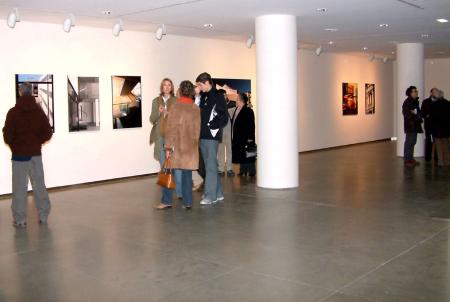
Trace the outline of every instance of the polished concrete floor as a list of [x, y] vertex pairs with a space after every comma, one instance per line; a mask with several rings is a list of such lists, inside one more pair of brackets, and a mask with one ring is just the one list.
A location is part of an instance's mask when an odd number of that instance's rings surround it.
[[300, 168], [301, 188], [289, 190], [269, 190], [257, 188], [253, 178], [224, 178], [225, 202], [209, 207], [199, 207], [200, 194], [195, 195], [197, 202], [189, 213], [179, 207], [165, 212], [154, 211], [151, 206], [159, 200], [160, 193], [153, 177], [76, 188], [51, 192], [53, 211], [48, 226], [38, 226], [35, 212], [30, 202], [28, 229], [17, 230], [12, 227], [8, 199], [0, 200], [0, 301], [31, 301], [35, 302], [68, 301], [255, 301], [275, 301], [360, 302], [405, 301], [450, 302], [450, 170], [425, 165], [415, 168], [404, 168], [401, 159], [395, 157], [395, 143], [381, 142], [325, 151], [302, 154]]

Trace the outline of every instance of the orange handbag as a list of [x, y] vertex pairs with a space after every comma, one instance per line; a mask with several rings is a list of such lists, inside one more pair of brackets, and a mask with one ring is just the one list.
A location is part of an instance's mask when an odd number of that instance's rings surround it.
[[174, 174], [172, 169], [168, 168], [170, 167], [170, 160], [166, 159], [160, 172], [159, 172], [157, 184], [165, 188], [174, 190], [176, 186]]

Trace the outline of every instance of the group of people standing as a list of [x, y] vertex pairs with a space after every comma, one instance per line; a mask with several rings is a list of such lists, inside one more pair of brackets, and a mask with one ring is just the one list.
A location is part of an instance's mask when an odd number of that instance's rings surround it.
[[[150, 144], [154, 144], [154, 158], [160, 161], [161, 167], [167, 162], [174, 173], [176, 186], [175, 190], [177, 197], [182, 200], [184, 209], [190, 209], [192, 205], [193, 180], [192, 175], [193, 171], [197, 171], [204, 180], [204, 192], [200, 205], [210, 205], [225, 200], [221, 185], [221, 175], [235, 176], [230, 163], [237, 163], [241, 165], [240, 175], [248, 174], [254, 176], [256, 172], [255, 165], [255, 157], [247, 158], [246, 146], [255, 141], [255, 130], [254, 113], [248, 106], [248, 98], [246, 94], [240, 92], [235, 105], [228, 99], [225, 91], [215, 89], [210, 73], [202, 73], [197, 77], [195, 85], [189, 81], [182, 81], [176, 94], [172, 80], [164, 78], [160, 87], [160, 95], [153, 100], [150, 121], [153, 125], [150, 137]], [[154, 207], [161, 210], [171, 208], [173, 190], [162, 187], [162, 194], [161, 203]], [[221, 160], [219, 165], [218, 156]]]
[[446, 100], [442, 91], [436, 88], [431, 89], [429, 98], [425, 99], [420, 107], [417, 87], [411, 85], [406, 91], [407, 99], [403, 102], [402, 111], [404, 118], [404, 130], [406, 135], [404, 145], [404, 162], [406, 166], [416, 166], [420, 164], [414, 158], [414, 147], [417, 141], [417, 137], [418, 133], [423, 133], [422, 123], [424, 123], [425, 133], [425, 158], [426, 162], [430, 162], [434, 159], [440, 167], [450, 166], [450, 102]]

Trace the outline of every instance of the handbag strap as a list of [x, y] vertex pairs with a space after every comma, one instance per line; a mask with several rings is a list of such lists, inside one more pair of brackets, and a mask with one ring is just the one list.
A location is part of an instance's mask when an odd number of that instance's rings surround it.
[[168, 159], [166, 158], [163, 165], [163, 169], [166, 170], [172, 170], [171, 166], [170, 159]]

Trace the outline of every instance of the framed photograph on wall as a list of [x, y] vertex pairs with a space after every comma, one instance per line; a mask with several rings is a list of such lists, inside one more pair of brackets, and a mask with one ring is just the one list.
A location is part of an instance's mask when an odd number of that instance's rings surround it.
[[68, 90], [69, 124], [69, 132], [88, 131], [100, 130], [100, 112], [99, 89], [99, 77], [82, 77], [68, 76]]
[[135, 128], [142, 127], [142, 101], [141, 76], [112, 76], [112, 85], [113, 107], [113, 129]]
[[212, 80], [217, 90], [222, 89], [226, 91], [227, 96], [230, 101], [236, 101], [238, 93], [246, 93], [249, 99], [249, 104], [251, 107], [251, 80], [247, 79], [239, 79], [217, 78], [213, 78]]
[[343, 83], [342, 86], [342, 107], [343, 115], [357, 115], [358, 113], [358, 84], [356, 83]]
[[48, 119], [54, 133], [55, 129], [54, 118], [54, 114], [53, 75], [49, 74], [15, 74], [16, 92], [16, 103], [19, 97], [19, 85], [26, 82], [32, 84], [32, 94], [36, 100], [36, 102], [40, 105]]
[[375, 84], [370, 84], [366, 83], [365, 86], [365, 113], [368, 114], [375, 114]]

